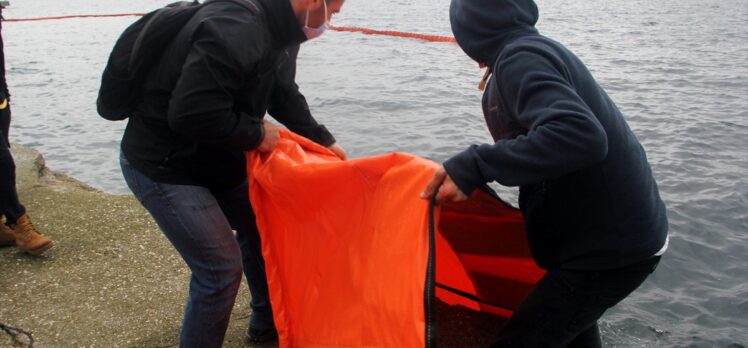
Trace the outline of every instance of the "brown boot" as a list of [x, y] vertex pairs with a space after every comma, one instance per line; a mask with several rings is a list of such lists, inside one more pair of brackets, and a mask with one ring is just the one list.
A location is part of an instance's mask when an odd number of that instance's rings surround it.
[[13, 230], [13, 233], [15, 237], [16, 243], [21, 250], [33, 255], [39, 255], [51, 248], [53, 245], [53, 241], [39, 233], [32, 224], [28, 215], [29, 214], [23, 214], [16, 222], [16, 223], [10, 226]]
[[4, 217], [0, 222], [0, 247], [16, 245], [15, 238], [13, 234], [13, 230], [8, 227], [5, 223]]

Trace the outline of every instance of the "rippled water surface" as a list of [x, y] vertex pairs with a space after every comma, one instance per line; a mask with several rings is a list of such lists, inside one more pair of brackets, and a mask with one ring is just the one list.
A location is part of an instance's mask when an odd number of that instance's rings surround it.
[[[671, 248], [656, 272], [638, 291], [605, 315], [601, 323], [606, 345], [621, 347], [739, 347], [748, 345], [748, 0], [607, 0], [540, 1], [539, 30], [572, 48], [588, 65], [600, 82], [617, 102], [647, 150], [670, 214]], [[475, 89], [482, 73], [455, 45], [330, 31], [321, 38], [302, 47], [297, 79], [316, 117], [327, 126], [354, 158], [400, 150], [441, 161], [472, 143], [491, 141], [480, 112], [480, 93]], [[134, 17], [4, 23], [9, 86], [13, 95], [12, 141], [42, 150], [49, 166], [111, 193], [127, 193], [116, 160], [123, 124], [105, 121], [96, 115], [94, 103], [101, 70], [115, 38]], [[449, 35], [448, 0], [348, 0], [343, 12], [334, 19], [335, 25]], [[169, 2], [152, 0], [11, 0], [11, 7], [3, 11], [6, 19], [64, 15], [144, 12]], [[513, 190], [500, 189], [511, 197]]]

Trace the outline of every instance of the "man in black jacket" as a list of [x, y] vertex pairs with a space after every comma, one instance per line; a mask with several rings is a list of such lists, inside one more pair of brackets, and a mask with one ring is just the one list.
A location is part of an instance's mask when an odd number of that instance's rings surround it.
[[345, 0], [253, 0], [219, 1], [208, 0], [165, 49], [160, 61], [152, 68], [143, 86], [143, 98], [129, 119], [121, 144], [122, 154], [120, 160], [124, 176], [131, 190], [151, 215], [191, 269], [192, 275], [180, 339], [180, 347], [221, 347], [243, 270], [250, 288], [252, 313], [247, 334], [249, 341], [257, 343], [276, 337], [258, 234], [248, 196], [245, 157], [247, 151], [271, 152], [278, 140], [278, 126], [264, 119], [266, 111], [290, 129], [327, 147], [345, 160], [346, 154], [326, 128], [316, 122], [294, 81], [296, 53], [299, 44], [322, 33], [332, 15], [340, 10]]
[[450, 18], [455, 39], [469, 56], [492, 71], [483, 96], [483, 116], [496, 143], [472, 146], [446, 161], [425, 189], [423, 197], [429, 197], [438, 188], [437, 201], [462, 201], [475, 190], [494, 180], [503, 185], [520, 187], [519, 204], [525, 218], [530, 249], [537, 264], [548, 271], [516, 311], [495, 342], [497, 347], [601, 346], [597, 321], [604, 312], [637, 288], [654, 269], [667, 244], [667, 223], [666, 212], [643, 149], [616, 106], [577, 57], [562, 45], [539, 34], [535, 27], [539, 12], [533, 0], [451, 0]]

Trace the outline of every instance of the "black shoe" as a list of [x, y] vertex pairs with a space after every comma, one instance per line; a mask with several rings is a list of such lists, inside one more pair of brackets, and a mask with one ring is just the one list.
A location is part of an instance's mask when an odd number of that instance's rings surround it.
[[261, 329], [257, 329], [249, 327], [246, 333], [246, 338], [248, 342], [254, 344], [258, 344], [268, 342], [277, 339], [278, 335], [275, 328]]

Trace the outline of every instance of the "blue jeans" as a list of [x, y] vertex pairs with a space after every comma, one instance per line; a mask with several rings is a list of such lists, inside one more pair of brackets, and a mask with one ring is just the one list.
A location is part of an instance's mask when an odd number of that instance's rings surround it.
[[148, 211], [191, 270], [191, 279], [180, 338], [180, 347], [221, 347], [237, 293], [243, 269], [250, 289], [252, 313], [249, 326], [260, 329], [270, 328], [274, 326], [270, 304], [259, 233], [255, 223], [255, 217], [248, 196], [248, 185], [246, 181], [237, 187], [224, 190], [213, 190], [199, 186], [166, 184], [153, 181], [133, 167], [121, 154], [120, 163], [127, 184], [135, 196]]
[[523, 301], [494, 341], [491, 348], [522, 347], [584, 347], [597, 348], [602, 346], [601, 339], [597, 322], [604, 312], [618, 303], [639, 287], [654, 270], [659, 262], [659, 256], [619, 269], [592, 271], [557, 269], [548, 271]]

